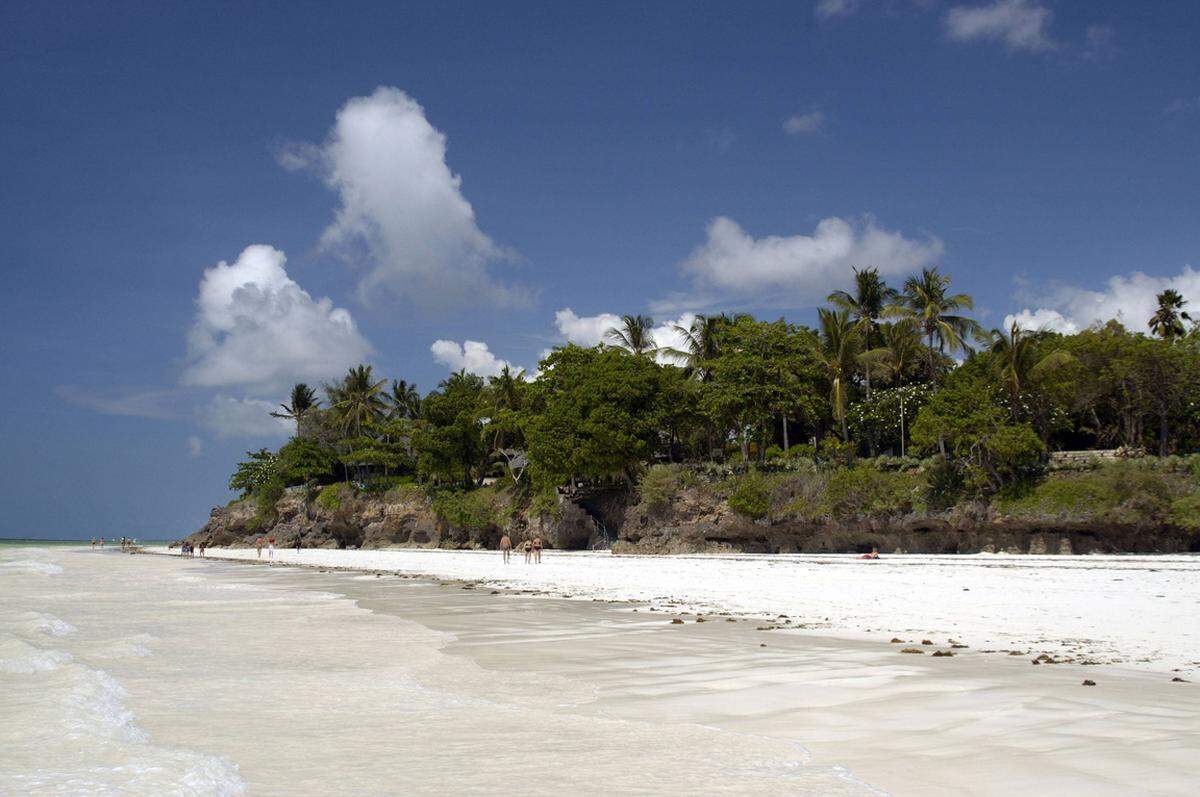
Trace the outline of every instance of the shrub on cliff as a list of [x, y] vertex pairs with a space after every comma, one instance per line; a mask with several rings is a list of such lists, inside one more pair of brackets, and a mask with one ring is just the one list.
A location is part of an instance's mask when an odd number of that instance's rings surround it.
[[482, 488], [470, 491], [455, 491], [445, 490], [436, 494], [431, 503], [437, 516], [452, 526], [469, 531], [483, 531], [490, 528], [503, 525], [509, 512], [509, 504], [506, 496], [492, 488]]
[[924, 479], [920, 474], [894, 471], [882, 471], [871, 465], [865, 464], [835, 471], [829, 477], [824, 498], [824, 507], [828, 515], [837, 519], [845, 519], [889, 515], [913, 511], [914, 503], [921, 503], [924, 487]]
[[342, 483], [336, 483], [324, 486], [318, 494], [315, 501], [318, 505], [328, 510], [333, 511], [337, 510], [342, 505], [343, 497], [350, 492], [349, 487]]
[[643, 472], [638, 484], [638, 491], [642, 504], [652, 510], [660, 510], [666, 508], [678, 493], [681, 485], [681, 471], [678, 466], [658, 464], [652, 466]]
[[1019, 517], [1093, 517], [1128, 523], [1159, 522], [1167, 519], [1185, 526], [1192, 514], [1198, 491], [1196, 480], [1188, 472], [1174, 472], [1136, 461], [1118, 461], [1105, 464], [1092, 471], [1055, 473], [1022, 497], [999, 500], [998, 506], [1004, 513]]
[[771, 509], [772, 486], [768, 478], [756, 470], [752, 469], [736, 479], [728, 499], [728, 503], [731, 509], [739, 514], [752, 519], [757, 520], [767, 516]]

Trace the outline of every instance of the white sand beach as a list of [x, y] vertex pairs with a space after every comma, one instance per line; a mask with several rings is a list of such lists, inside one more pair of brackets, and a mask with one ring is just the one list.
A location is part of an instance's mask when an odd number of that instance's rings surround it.
[[[374, 550], [276, 550], [276, 562], [322, 567], [383, 571], [479, 582], [484, 585], [590, 599], [645, 602], [659, 609], [776, 618], [784, 614], [791, 625], [819, 635], [881, 641], [896, 637], [945, 643], [952, 638], [975, 649], [1011, 650], [1164, 672], [1200, 670], [1200, 624], [1194, 621], [1200, 602], [1200, 556], [1035, 556], [1001, 555], [949, 556], [904, 555], [867, 562], [853, 555], [613, 556], [607, 553], [547, 551], [540, 566], [524, 565], [518, 553], [506, 568], [497, 552], [406, 549]], [[259, 561], [254, 549], [211, 549], [208, 557]]]
[[[549, 554], [540, 569], [517, 563], [495, 574], [497, 555], [427, 551], [303, 551], [313, 565], [390, 562], [388, 574], [246, 566], [214, 556], [244, 557], [247, 551], [217, 552], [210, 561], [65, 549], [0, 551], [0, 743], [0, 793], [160, 795], [610, 794], [1007, 795], [1019, 790], [1066, 795], [1191, 794], [1200, 772], [1200, 690], [1159, 669], [1179, 655], [1160, 637], [1163, 656], [1136, 669], [1125, 664], [1030, 666], [1030, 656], [984, 655], [973, 642], [950, 657], [903, 654], [874, 631], [832, 634], [834, 621], [851, 615], [853, 589], [831, 601], [830, 628], [760, 631], [786, 623], [690, 614], [670, 605], [715, 595], [714, 574], [754, 613], [783, 594], [760, 574], [773, 558], [629, 558]], [[584, 594], [586, 571], [637, 584], [659, 605], [552, 599], [520, 590]], [[952, 567], [932, 562], [865, 583], [937, 584]], [[820, 572], [830, 593], [835, 571], [859, 572], [817, 559], [796, 567]], [[401, 560], [439, 572], [442, 579], [396, 577]], [[970, 629], [966, 612], [943, 609], [925, 629], [953, 620]], [[917, 605], [937, 606], [933, 597], [910, 598], [904, 616], [919, 618]], [[1119, 653], [1135, 635], [1106, 638]], [[1011, 623], [1000, 630], [1018, 637], [1031, 631]], [[971, 586], [1002, 577], [988, 570]], [[793, 617], [817, 616], [793, 603]]]

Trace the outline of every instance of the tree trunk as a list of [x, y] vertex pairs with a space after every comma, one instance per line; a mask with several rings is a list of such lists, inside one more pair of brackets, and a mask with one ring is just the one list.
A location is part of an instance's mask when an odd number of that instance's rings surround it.
[[749, 462], [749, 451], [748, 428], [743, 424], [741, 432], [741, 442], [740, 440], [742, 459], [743, 463], [748, 464]]
[[900, 395], [900, 445], [901, 457], [905, 457], [905, 408], [903, 394], [902, 392]]
[[789, 451], [789, 444], [788, 425], [786, 415], [781, 411], [781, 421], [783, 442], [783, 446], [785, 454]]
[[1164, 458], [1168, 453], [1168, 441], [1169, 437], [1168, 432], [1169, 415], [1165, 403], [1160, 404], [1159, 456]]

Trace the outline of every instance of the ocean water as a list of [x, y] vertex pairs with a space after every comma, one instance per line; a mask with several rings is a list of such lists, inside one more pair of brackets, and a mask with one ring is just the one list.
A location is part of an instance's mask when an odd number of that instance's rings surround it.
[[256, 569], [254, 579], [236, 565], [161, 557], [125, 555], [111, 548], [5, 545], [0, 554], [0, 795], [207, 795], [576, 794], [777, 794], [860, 795], [878, 793], [837, 768], [807, 766], [799, 743], [672, 721], [669, 716], [630, 720], [577, 710], [595, 698], [587, 683], [530, 677], [518, 668], [503, 672], [482, 669], [467, 658], [444, 652], [453, 637], [400, 617], [368, 611], [337, 592], [308, 588], [297, 571]]

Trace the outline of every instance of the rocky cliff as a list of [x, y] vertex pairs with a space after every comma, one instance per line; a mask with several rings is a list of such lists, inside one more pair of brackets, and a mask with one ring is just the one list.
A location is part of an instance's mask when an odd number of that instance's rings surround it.
[[722, 552], [823, 553], [878, 551], [941, 554], [991, 552], [1048, 554], [1200, 552], [1200, 532], [1166, 523], [1141, 523], [1099, 519], [1005, 517], [984, 504], [935, 513], [902, 513], [881, 517], [806, 520], [790, 518], [752, 520], [732, 510], [727, 500], [704, 488], [687, 488], [653, 507], [641, 502], [627, 507], [621, 496], [609, 494], [564, 498], [555, 512], [541, 515], [518, 513], [502, 522], [459, 527], [437, 516], [430, 500], [418, 490], [399, 495], [362, 495], [346, 490], [337, 506], [322, 505], [301, 488], [292, 488], [275, 504], [275, 519], [264, 525], [250, 499], [213, 509], [210, 520], [189, 539], [215, 546], [237, 547], [252, 545], [259, 536], [271, 534], [280, 547], [291, 547], [298, 538], [304, 547], [364, 547], [495, 548], [505, 532], [517, 542], [537, 536], [553, 549], [588, 549], [610, 545], [615, 553], [642, 554]]

